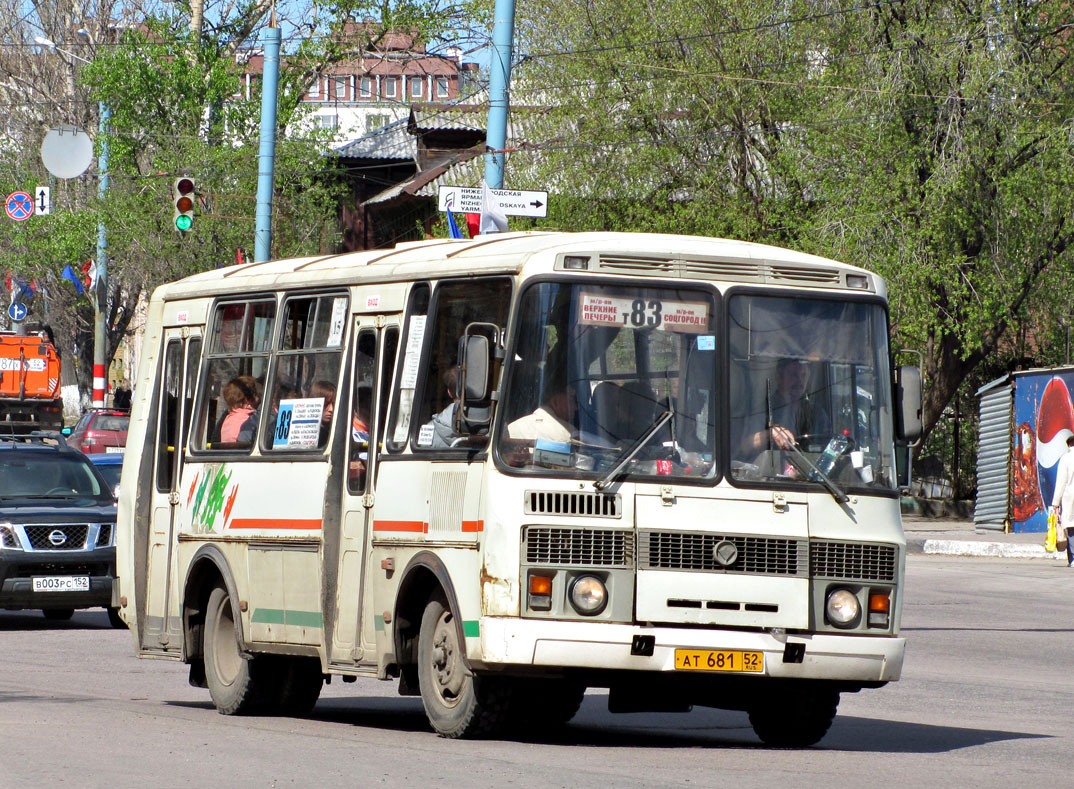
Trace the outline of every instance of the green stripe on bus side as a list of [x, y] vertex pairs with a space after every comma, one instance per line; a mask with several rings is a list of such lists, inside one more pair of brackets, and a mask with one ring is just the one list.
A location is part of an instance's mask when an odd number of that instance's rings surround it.
[[464, 636], [468, 638], [473, 637], [479, 637], [480, 633], [479, 620], [463, 620], [463, 626]]
[[323, 619], [320, 612], [259, 608], [254, 610], [251, 619], [251, 623], [272, 624], [304, 627], [323, 628]]

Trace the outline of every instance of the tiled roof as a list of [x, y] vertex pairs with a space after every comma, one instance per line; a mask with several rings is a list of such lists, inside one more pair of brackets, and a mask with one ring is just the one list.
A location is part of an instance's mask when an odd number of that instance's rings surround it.
[[335, 153], [342, 158], [363, 159], [397, 160], [412, 161], [417, 157], [417, 138], [408, 131], [408, 123], [406, 119], [401, 120], [390, 123], [371, 133], [336, 148]]

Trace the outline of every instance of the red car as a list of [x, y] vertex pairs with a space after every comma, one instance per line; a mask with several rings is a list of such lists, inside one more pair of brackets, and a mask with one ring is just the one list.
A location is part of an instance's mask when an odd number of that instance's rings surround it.
[[129, 412], [100, 409], [87, 412], [66, 437], [68, 445], [87, 454], [111, 452], [122, 452], [125, 447], [129, 422]]

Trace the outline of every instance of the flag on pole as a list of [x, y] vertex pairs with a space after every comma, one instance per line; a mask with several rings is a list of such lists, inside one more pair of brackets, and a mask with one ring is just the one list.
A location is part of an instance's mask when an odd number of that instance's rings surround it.
[[479, 229], [481, 234], [489, 233], [504, 232], [508, 231], [508, 221], [506, 216], [493, 201], [491, 191], [487, 183], [482, 181], [482, 191], [480, 221]]
[[480, 214], [471, 213], [467, 213], [466, 216], [467, 225], [470, 238], [474, 238], [480, 234]]
[[87, 288], [90, 292], [94, 291], [96, 286], [98, 277], [97, 272], [97, 266], [94, 260], [88, 260], [82, 268], [82, 272], [86, 278], [86, 284]]
[[452, 211], [448, 210], [446, 213], [449, 227], [450, 238], [463, 238], [462, 234]]
[[61, 275], [61, 277], [70, 281], [74, 284], [77, 292], [80, 296], [84, 293], [84, 289], [78, 276], [73, 270], [69, 264], [67, 264]]

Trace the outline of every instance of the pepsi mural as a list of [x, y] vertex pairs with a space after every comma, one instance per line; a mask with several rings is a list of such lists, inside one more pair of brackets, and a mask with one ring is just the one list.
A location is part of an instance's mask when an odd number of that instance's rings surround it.
[[1014, 434], [1012, 444], [1011, 483], [1011, 508], [1012, 530], [1016, 532], [1045, 532], [1047, 527], [1046, 521], [1048, 506], [1052, 499], [1059, 460], [1067, 450], [1066, 439], [1074, 433], [1074, 406], [1070, 394], [1074, 387], [1074, 370], [1061, 372], [1050, 371], [1016, 377], [1014, 392]]

